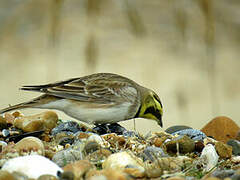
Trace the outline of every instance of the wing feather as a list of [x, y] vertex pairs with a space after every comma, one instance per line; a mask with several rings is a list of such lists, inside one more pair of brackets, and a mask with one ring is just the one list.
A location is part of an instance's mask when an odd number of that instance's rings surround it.
[[138, 93], [134, 85], [138, 85], [136, 83], [124, 77], [113, 74], [106, 74], [95, 74], [79, 78], [75, 78], [64, 81], [44, 85], [30, 86], [24, 86], [21, 88], [22, 90], [35, 91], [41, 92], [58, 97], [76, 100], [88, 102], [101, 103], [119, 103], [128, 101], [133, 102], [137, 99]]

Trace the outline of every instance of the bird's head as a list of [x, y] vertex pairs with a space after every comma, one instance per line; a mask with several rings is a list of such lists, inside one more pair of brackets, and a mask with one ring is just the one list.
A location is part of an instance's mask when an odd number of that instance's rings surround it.
[[138, 117], [146, 118], [148, 119], [152, 119], [156, 121], [162, 128], [162, 123], [163, 107], [161, 102], [160, 99], [156, 93], [150, 90], [147, 91], [146, 90], [144, 94], [143, 92], [143, 96], [140, 109], [139, 108], [139, 113]]

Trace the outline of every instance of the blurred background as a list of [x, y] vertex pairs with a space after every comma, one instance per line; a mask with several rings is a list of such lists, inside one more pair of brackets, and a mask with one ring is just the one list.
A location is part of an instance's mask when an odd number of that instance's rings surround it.
[[[164, 128], [174, 125], [187, 125], [199, 129], [216, 116], [224, 115], [233, 119], [239, 125], [240, 80], [239, 76], [240, 68], [239, 56], [240, 52], [240, 0], [198, 0], [194, 1], [186, 0], [181, 1], [175, 0], [168, 1], [160, 0], [123, 0], [119, 1], [109, 0], [27, 0], [23, 1], [17, 0], [9, 0], [0, 2], [0, 78], [1, 89], [0, 102], [0, 108], [28, 100], [39, 95], [38, 93], [21, 91], [17, 89], [23, 85], [42, 84], [87, 75], [98, 72], [111, 72], [126, 76], [142, 85], [154, 90], [161, 98], [164, 108], [164, 114], [163, 118]], [[136, 130], [143, 133], [162, 130], [153, 120], [136, 119]], [[133, 120], [120, 123], [126, 128], [133, 129], [134, 125]], [[41, 110], [21, 110], [26, 115], [33, 114]], [[66, 120], [72, 120], [68, 116], [58, 112], [61, 119]]]

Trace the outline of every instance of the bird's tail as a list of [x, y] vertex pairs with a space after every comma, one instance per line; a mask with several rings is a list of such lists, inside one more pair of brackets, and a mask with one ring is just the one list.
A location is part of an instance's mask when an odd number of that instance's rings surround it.
[[0, 114], [4, 114], [3, 113], [15, 110], [20, 109], [28, 108], [29, 106], [28, 107], [27, 103], [19, 103], [21, 104], [12, 105], [14, 106], [9, 105], [9, 107], [5, 108], [0, 110]]
[[32, 100], [25, 102], [14, 105], [11, 106], [11, 105], [8, 107], [0, 110], [0, 114], [4, 114], [3, 113], [19, 109], [32, 108], [36, 107], [43, 98], [47, 96], [45, 95], [41, 95], [43, 96], [40, 96]]

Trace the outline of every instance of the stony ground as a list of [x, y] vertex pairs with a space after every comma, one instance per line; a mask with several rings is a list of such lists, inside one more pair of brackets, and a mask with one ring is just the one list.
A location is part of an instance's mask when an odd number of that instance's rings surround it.
[[165, 131], [153, 132], [143, 135], [134, 131], [129, 131], [118, 124], [104, 125], [92, 128], [86, 126], [72, 121], [67, 121], [60, 120], [55, 112], [51, 111], [45, 111], [45, 112], [31, 116], [24, 115], [19, 112], [8, 113], [0, 117], [0, 126], [1, 130], [0, 137], [0, 179], [24, 179], [52, 180], [56, 179], [67, 180], [75, 179], [102, 180], [161, 179], [176, 180], [187, 179], [240, 179], [240, 128], [234, 121], [226, 117], [217, 117], [204, 126], [201, 130], [193, 129], [187, 126], [174, 126], [170, 127]]

